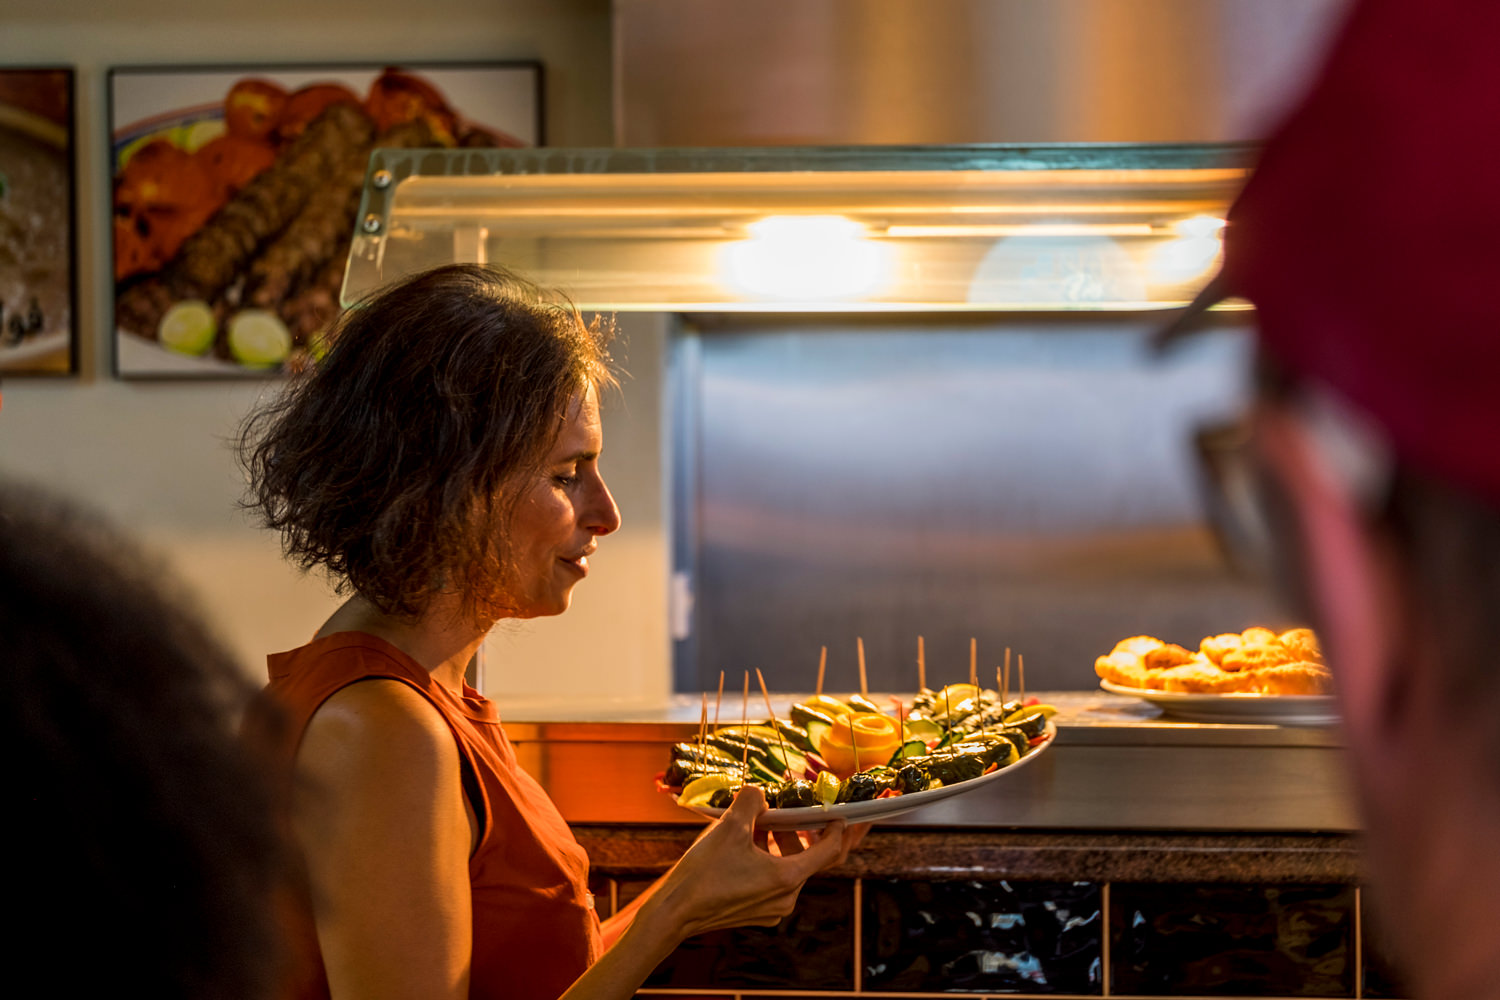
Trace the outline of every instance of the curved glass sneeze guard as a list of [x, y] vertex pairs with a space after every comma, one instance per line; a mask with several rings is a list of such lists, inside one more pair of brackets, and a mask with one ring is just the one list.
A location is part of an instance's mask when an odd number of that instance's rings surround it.
[[1218, 264], [1224, 213], [1248, 175], [1251, 147], [1237, 145], [1102, 145], [658, 150], [376, 150], [372, 155], [344, 287], [345, 305], [405, 274], [452, 261], [502, 264], [569, 293], [581, 309], [622, 311], [1017, 311], [1169, 309], [1185, 305]]

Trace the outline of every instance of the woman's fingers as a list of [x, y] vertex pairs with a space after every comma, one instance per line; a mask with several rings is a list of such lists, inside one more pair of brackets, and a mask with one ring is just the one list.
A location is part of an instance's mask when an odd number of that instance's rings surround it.
[[798, 833], [794, 831], [775, 831], [773, 835], [782, 858], [801, 853], [804, 849], [803, 843]]

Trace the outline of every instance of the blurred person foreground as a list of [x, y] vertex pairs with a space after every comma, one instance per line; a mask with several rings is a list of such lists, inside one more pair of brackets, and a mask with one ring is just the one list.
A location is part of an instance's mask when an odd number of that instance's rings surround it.
[[33, 489], [0, 482], [0, 635], [6, 679], [0, 721], [16, 794], [9, 811], [13, 862], [5, 893], [18, 922], [8, 934], [9, 977], [44, 995], [86, 996], [136, 992], [156, 998], [255, 998], [267, 996], [276, 974], [278, 951], [270, 910], [280, 857], [269, 795], [237, 730], [238, 716], [253, 691], [201, 622], [165, 587], [166, 573], [93, 515]]

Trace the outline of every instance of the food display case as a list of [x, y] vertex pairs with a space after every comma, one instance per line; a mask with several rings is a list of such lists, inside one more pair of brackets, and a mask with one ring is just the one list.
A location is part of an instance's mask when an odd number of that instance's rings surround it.
[[[977, 635], [987, 668], [1007, 646], [1025, 654], [1033, 688], [1058, 707], [1055, 744], [1015, 778], [883, 822], [828, 886], [808, 891], [808, 920], [835, 928], [827, 980], [785, 940], [730, 937], [685, 949], [658, 971], [644, 992], [862, 992], [1153, 993], [1133, 941], [1154, 906], [1215, 927], [1251, 910], [1320, 926], [1315, 942], [1271, 932], [1264, 983], [1240, 970], [1203, 986], [1169, 959], [1170, 992], [1265, 994], [1373, 995], [1375, 947], [1360, 928], [1356, 826], [1331, 708], [1300, 719], [1270, 712], [1186, 719], [1169, 704], [1100, 691], [1092, 663], [1122, 637], [1148, 632], [1182, 644], [1278, 618], [1263, 581], [1245, 577], [1216, 531], [1191, 442], [1232, 424], [1244, 401], [1249, 307], [1231, 300], [1205, 319], [1211, 334], [1165, 362], [1151, 350], [1152, 335], [1217, 268], [1226, 209], [1248, 174], [1253, 150], [1242, 145], [1101, 145], [1037, 146], [381, 151], [372, 155], [344, 287], [345, 304], [410, 271], [455, 261], [505, 265], [662, 339], [643, 380], [661, 411], [660, 557], [672, 568], [659, 605], [670, 631], [672, 695], [647, 699], [507, 698], [501, 710], [522, 764], [543, 783], [592, 855], [600, 892], [617, 905], [676, 858], [702, 820], [653, 787], [674, 742], [692, 739], [717, 678], [760, 668], [781, 706], [810, 689], [819, 645], [829, 646], [829, 689], [854, 690], [853, 645], [869, 650], [869, 690], [912, 693], [915, 637], [925, 635], [928, 678], [955, 682]], [[953, 916], [968, 956], [1002, 947], [972, 940], [976, 908], [1014, 894], [1089, 939], [1069, 957], [1012, 952], [956, 987], [953, 968], [918, 975], [877, 928], [898, 926], [886, 904], [925, 914], [913, 940]]]

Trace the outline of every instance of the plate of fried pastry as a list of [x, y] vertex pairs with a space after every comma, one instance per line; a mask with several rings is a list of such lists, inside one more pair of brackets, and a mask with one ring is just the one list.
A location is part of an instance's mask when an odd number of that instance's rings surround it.
[[1151, 636], [1134, 636], [1118, 642], [1110, 653], [1097, 659], [1095, 667], [1105, 691], [1142, 699], [1158, 706], [1166, 714], [1193, 721], [1268, 724], [1330, 725], [1338, 720], [1332, 692], [1332, 675], [1324, 662], [1316, 635], [1310, 629], [1300, 628], [1279, 632], [1256, 626], [1238, 633], [1225, 633], [1204, 638], [1195, 651]]

